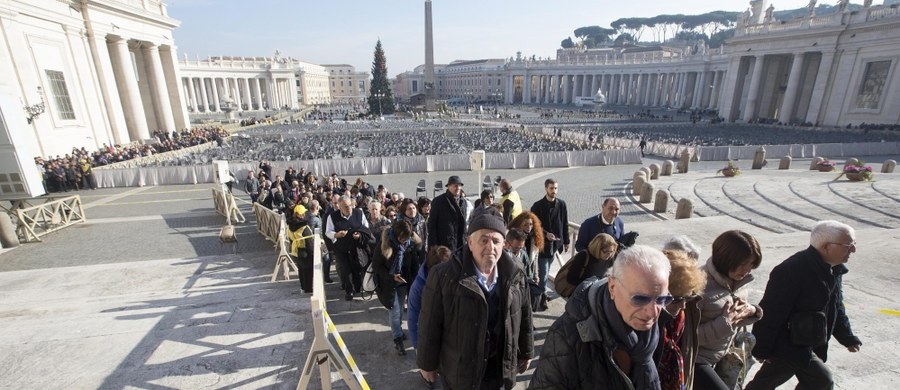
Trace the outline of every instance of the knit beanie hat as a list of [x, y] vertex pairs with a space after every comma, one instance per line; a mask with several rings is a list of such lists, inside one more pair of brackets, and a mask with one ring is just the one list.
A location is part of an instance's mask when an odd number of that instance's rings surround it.
[[481, 229], [488, 229], [496, 231], [505, 237], [507, 230], [503, 220], [496, 209], [492, 208], [485, 208], [473, 215], [467, 230], [467, 236]]

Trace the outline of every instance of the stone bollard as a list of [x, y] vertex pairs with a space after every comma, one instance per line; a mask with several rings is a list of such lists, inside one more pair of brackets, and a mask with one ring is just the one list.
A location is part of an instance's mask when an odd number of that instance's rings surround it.
[[663, 163], [660, 175], [663, 176], [671, 176], [673, 172], [674, 165], [673, 161], [669, 160], [667, 160]]
[[779, 170], [786, 170], [790, 169], [790, 166], [792, 162], [792, 157], [790, 156], [785, 156], [781, 158], [779, 166]]
[[642, 173], [641, 175], [637, 175], [635, 176], [632, 184], [633, 188], [632, 194], [635, 195], [640, 195], [640, 191], [642, 190], [644, 183], [648, 181], [647, 180], [645, 176]]
[[11, 248], [19, 246], [20, 244], [16, 230], [16, 227], [7, 213], [3, 211], [0, 211], [0, 243], [2, 248]]
[[691, 218], [693, 211], [693, 205], [691, 199], [683, 198], [678, 201], [676, 209], [676, 213], [675, 218], [680, 219]]
[[660, 190], [656, 192], [654, 207], [654, 212], [663, 213], [667, 212], [667, 209], [669, 201], [669, 195], [667, 191], [663, 190]]
[[649, 168], [645, 167], [641, 167], [639, 170], [645, 173], [645, 175], [648, 180], [652, 179], [652, 170]]
[[643, 184], [640, 194], [640, 203], [650, 203], [652, 200], [654, 190], [654, 186], [651, 182], [647, 182]]
[[850, 166], [854, 166], [859, 164], [859, 160], [856, 158], [850, 158], [846, 160], [845, 163], [844, 167]]
[[809, 169], [812, 170], [818, 170], [817, 164], [825, 160], [824, 158], [820, 157], [816, 157], [812, 159], [811, 164]]
[[678, 165], [679, 169], [678, 170], [679, 173], [688, 173], [689, 170], [690, 154], [689, 150], [685, 148], [681, 154], [680, 161]]
[[651, 180], [655, 180], [659, 179], [660, 173], [660, 165], [654, 163], [649, 166], [649, 167], [651, 174], [650, 178]]
[[894, 170], [896, 166], [896, 161], [892, 159], [889, 159], [884, 162], [882, 166], [881, 173], [893, 173]]
[[756, 151], [754, 157], [751, 169], [762, 169], [766, 164], [766, 151], [764, 147], [760, 146]]
[[640, 170], [636, 171], [635, 171], [632, 178], [634, 180], [639, 177], [643, 177], [643, 178], [645, 182], [648, 181], [648, 178], [644, 172]]

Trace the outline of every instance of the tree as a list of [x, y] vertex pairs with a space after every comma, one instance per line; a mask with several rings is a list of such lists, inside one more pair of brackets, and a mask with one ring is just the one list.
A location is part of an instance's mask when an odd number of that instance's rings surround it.
[[387, 69], [385, 56], [380, 39], [377, 42], [374, 53], [374, 58], [372, 68], [372, 76], [373, 78], [371, 83], [370, 94], [367, 100], [370, 114], [392, 114], [395, 110], [394, 101], [389, 81], [387, 77]]
[[567, 37], [567, 38], [561, 41], [561, 46], [563, 49], [567, 49], [574, 48], [575, 46], [574, 42], [572, 41], [571, 37]]

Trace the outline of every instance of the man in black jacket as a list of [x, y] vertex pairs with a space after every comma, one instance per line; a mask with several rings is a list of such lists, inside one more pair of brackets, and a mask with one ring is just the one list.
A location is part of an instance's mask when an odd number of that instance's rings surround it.
[[[862, 343], [852, 332], [843, 302], [842, 289], [842, 276], [849, 271], [845, 264], [856, 250], [855, 233], [852, 227], [836, 221], [821, 221], [812, 230], [808, 248], [793, 255], [772, 270], [765, 292], [760, 304], [766, 315], [752, 327], [757, 340], [752, 355], [764, 363], [746, 389], [774, 389], [796, 375], [799, 382], [798, 388], [821, 389], [832, 389], [834, 384], [831, 373], [824, 363], [827, 359], [828, 341], [832, 335], [851, 352], [858, 352]], [[799, 337], [814, 335], [810, 328], [822, 329], [818, 337]], [[801, 332], [795, 330], [800, 328], [807, 329]]]
[[337, 263], [339, 276], [345, 293], [345, 299], [349, 301], [353, 299], [353, 294], [361, 292], [362, 282], [362, 266], [356, 259], [352, 252], [357, 250], [358, 241], [364, 238], [359, 230], [364, 229], [368, 230], [368, 223], [361, 209], [352, 207], [351, 199], [346, 195], [340, 197], [338, 201], [339, 209], [334, 211], [327, 217], [325, 234], [333, 243], [334, 253]]
[[462, 191], [463, 183], [458, 176], [453, 175], [448, 179], [446, 192], [434, 198], [431, 204], [431, 211], [427, 223], [428, 235], [428, 248], [440, 245], [448, 247], [457, 259], [465, 243], [466, 220], [464, 202], [466, 201], [462, 197]]
[[[568, 225], [568, 216], [566, 203], [557, 197], [559, 185], [555, 179], [549, 178], [544, 181], [546, 195], [532, 205], [531, 210], [540, 220], [545, 238], [545, 246], [538, 256], [538, 262], [539, 284], [542, 290], [546, 289], [548, 271], [556, 253], [561, 253], [569, 250], [570, 238], [567, 233]], [[541, 304], [540, 309], [547, 310], [546, 295]]]

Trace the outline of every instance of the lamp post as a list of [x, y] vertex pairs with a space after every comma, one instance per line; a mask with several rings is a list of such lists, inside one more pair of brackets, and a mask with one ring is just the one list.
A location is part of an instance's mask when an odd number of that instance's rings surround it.
[[473, 91], [469, 90], [465, 90], [464, 94], [466, 103], [466, 106], [467, 110], [469, 109], [470, 105], [471, 96], [473, 95]]
[[495, 110], [498, 109], [499, 103], [503, 96], [501, 91], [498, 87], [493, 94], [491, 94], [495, 102]]
[[373, 95], [378, 99], [379, 107], [379, 117], [383, 116], [382, 107], [382, 98], [386, 96], [385, 93], [379, 91]]

